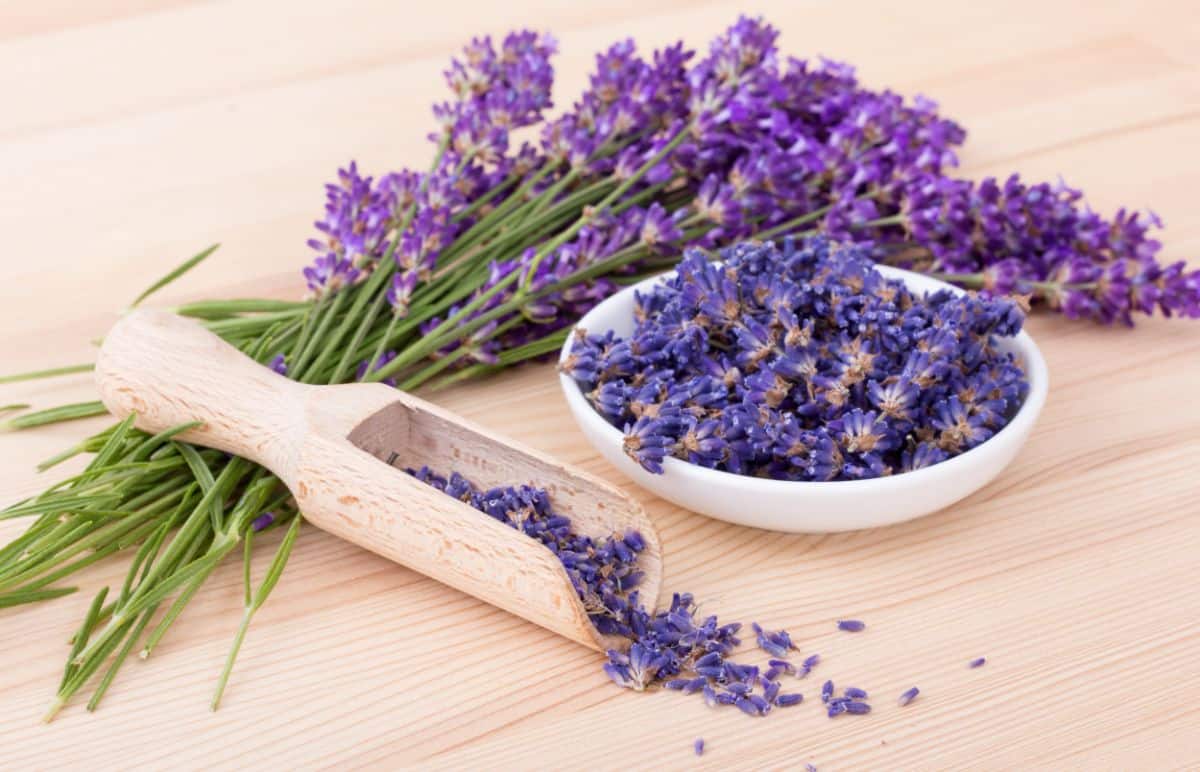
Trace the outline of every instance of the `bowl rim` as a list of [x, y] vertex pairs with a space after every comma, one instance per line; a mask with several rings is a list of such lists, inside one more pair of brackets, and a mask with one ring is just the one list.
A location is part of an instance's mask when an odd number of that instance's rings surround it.
[[[1022, 329], [1008, 345], [1025, 367], [1029, 390], [1017, 412], [999, 431], [982, 443], [956, 456], [928, 467], [870, 479], [823, 481], [781, 480], [749, 476], [700, 466], [670, 456], [663, 460], [663, 475], [652, 475], [661, 479], [669, 477], [691, 477], [709, 484], [734, 484], [755, 489], [765, 494], [793, 492], [800, 488], [813, 492], [851, 492], [867, 490], [877, 493], [889, 487], [904, 488], [923, 482], [932, 483], [964, 470], [991, 450], [999, 450], [997, 440], [1013, 438], [1017, 441], [1031, 430], [1047, 398], [1049, 383], [1048, 367], [1038, 346], [1026, 330]], [[620, 447], [624, 436], [622, 431], [610, 423], [590, 404], [575, 379], [560, 371], [558, 375], [566, 398], [573, 410], [574, 415], [594, 425]], [[577, 331], [585, 330], [593, 334], [584, 323], [619, 298], [630, 297], [637, 291], [643, 292], [674, 275], [677, 271], [671, 270], [642, 280], [601, 301], [572, 326], [560, 351], [558, 365], [569, 355]], [[884, 265], [873, 266], [887, 277], [901, 280], [912, 289], [924, 292], [946, 289], [960, 295], [967, 291], [924, 274]], [[639, 467], [648, 475], [653, 474]]]

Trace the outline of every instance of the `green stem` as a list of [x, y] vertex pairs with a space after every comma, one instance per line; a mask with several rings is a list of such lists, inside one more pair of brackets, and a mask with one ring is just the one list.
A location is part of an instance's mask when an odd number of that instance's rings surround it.
[[0, 384], [4, 384], [32, 380], [48, 378], [77, 373], [90, 372], [95, 368], [93, 363], [82, 364], [28, 372], [0, 377]]

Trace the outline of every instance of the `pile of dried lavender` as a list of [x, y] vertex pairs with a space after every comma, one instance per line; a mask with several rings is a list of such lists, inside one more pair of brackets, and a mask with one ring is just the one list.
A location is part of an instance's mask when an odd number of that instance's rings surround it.
[[[740, 643], [741, 623], [721, 624], [714, 614], [698, 620], [693, 595], [676, 593], [666, 611], [647, 611], [636, 589], [642, 576], [637, 569], [638, 555], [645, 549], [642, 537], [635, 530], [598, 539], [573, 532], [570, 519], [554, 512], [546, 490], [527, 485], [480, 490], [455, 471], [448, 478], [424, 467], [407, 471], [424, 482], [539, 541], [558, 556], [598, 631], [628, 639], [628, 650], [608, 650], [604, 671], [616, 685], [640, 692], [660, 688], [702, 696], [708, 707], [735, 706], [748, 716], [763, 717], [776, 709], [798, 705], [805, 699], [800, 692], [784, 692], [785, 684], [794, 686], [820, 664], [820, 655], [810, 654], [797, 664], [787, 658], [799, 649], [786, 630], [769, 630], [752, 623], [756, 646], [769, 657], [765, 667], [734, 661], [731, 656]], [[821, 703], [830, 719], [845, 715], [866, 715], [872, 711], [867, 690], [852, 686], [844, 687], [839, 695], [832, 680], [826, 680], [820, 688]], [[866, 625], [858, 620], [838, 620], [838, 630], [860, 633]], [[897, 697], [900, 708], [909, 705], [921, 692], [915, 685]], [[704, 739], [698, 737], [693, 744], [695, 755], [703, 755]], [[978, 657], [968, 664], [973, 669], [987, 660]]]
[[597, 411], [625, 433], [624, 450], [650, 472], [661, 473], [666, 456], [733, 473], [793, 480], [821, 481], [869, 478], [929, 466], [977, 446], [1005, 425], [1025, 395], [1028, 383], [1012, 355], [997, 348], [998, 339], [1018, 333], [1025, 317], [1014, 302], [942, 291], [921, 297], [876, 271], [864, 248], [811, 237], [800, 245], [746, 242], [723, 251], [724, 263], [714, 265], [702, 251], [689, 252], [674, 276], [637, 298], [635, 334], [625, 340], [610, 333], [578, 336], [562, 368], [578, 382]]
[[[814, 654], [797, 666], [784, 659], [795, 647], [786, 631], [769, 631], [753, 624], [758, 646], [773, 657], [766, 668], [734, 662], [729, 656], [739, 644], [740, 623], [721, 625], [715, 615], [697, 620], [695, 603], [691, 594], [675, 594], [667, 611], [648, 612], [635, 589], [642, 575], [636, 569], [637, 555], [645, 548], [641, 535], [634, 531], [600, 540], [573, 532], [570, 519], [553, 512], [547, 492], [527, 485], [479, 490], [456, 472], [445, 478], [426, 468], [407, 471], [426, 483], [541, 542], [559, 557], [598, 631], [630, 640], [628, 651], [609, 650], [604, 670], [617, 685], [639, 691], [657, 687], [702, 695], [709, 706], [734, 705], [749, 715], [762, 716], [774, 709], [798, 704], [804, 699], [800, 693], [783, 693], [782, 675], [804, 678], [820, 659]], [[848, 692], [830, 704], [830, 717], [842, 712], [865, 713], [871, 708]]]

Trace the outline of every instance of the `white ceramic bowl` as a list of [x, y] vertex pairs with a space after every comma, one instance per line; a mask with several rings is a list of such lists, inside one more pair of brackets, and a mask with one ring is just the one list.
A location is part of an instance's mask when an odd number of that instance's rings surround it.
[[[778, 531], [797, 532], [835, 532], [876, 527], [902, 522], [943, 509], [987, 485], [1013, 460], [1030, 434], [1049, 390], [1046, 363], [1031, 337], [1023, 331], [1017, 337], [1003, 341], [1003, 347], [1015, 353], [1025, 369], [1030, 391], [1014, 418], [988, 441], [944, 462], [916, 471], [868, 480], [821, 482], [785, 481], [755, 478], [696, 466], [674, 458], [665, 459], [663, 475], [649, 473], [622, 451], [623, 433], [607, 422], [587, 401], [579, 386], [568, 376], [560, 375], [561, 385], [572, 414], [589, 442], [611, 463], [639, 485], [661, 497], [690, 510], [733, 523]], [[645, 280], [603, 301], [581, 319], [576, 327], [595, 335], [611, 330], [626, 338], [634, 331], [634, 291], [646, 292], [673, 273]], [[961, 290], [927, 276], [883, 266], [877, 268], [887, 277], [902, 280], [913, 292], [926, 293], [942, 289]], [[569, 336], [559, 360], [568, 356], [573, 338]]]

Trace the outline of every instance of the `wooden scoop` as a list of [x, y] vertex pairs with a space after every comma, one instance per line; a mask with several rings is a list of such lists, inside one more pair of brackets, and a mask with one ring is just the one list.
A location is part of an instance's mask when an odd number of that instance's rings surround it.
[[575, 530], [598, 538], [636, 528], [647, 543], [638, 566], [645, 573], [640, 595], [653, 604], [661, 584], [661, 551], [657, 534], [640, 505], [605, 482], [479, 427], [445, 410], [382, 384], [315, 386], [296, 383], [251, 360], [195, 322], [162, 311], [138, 310], [122, 318], [105, 338], [94, 373], [105, 406], [120, 418], [136, 412], [136, 427], [152, 433], [195, 420], [203, 423], [180, 438], [241, 456], [267, 467], [289, 487], [306, 519], [322, 529], [576, 641], [601, 650], [617, 643], [598, 634], [558, 558], [539, 542], [408, 475], [402, 469], [427, 465], [442, 475], [457, 471], [482, 488], [527, 483], [546, 488], [557, 511], [571, 519]]

